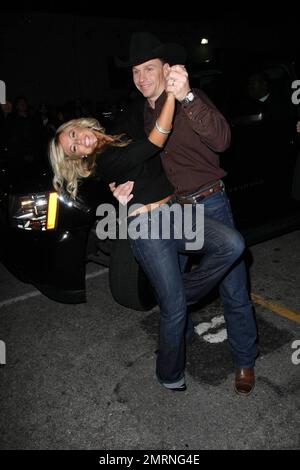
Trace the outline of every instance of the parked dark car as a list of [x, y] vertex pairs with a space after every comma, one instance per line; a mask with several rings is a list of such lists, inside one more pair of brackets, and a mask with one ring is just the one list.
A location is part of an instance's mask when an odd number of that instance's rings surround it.
[[97, 208], [101, 203], [117, 205], [107, 185], [93, 178], [82, 181], [78, 196], [74, 202], [66, 193], [59, 196], [52, 188], [52, 172], [45, 158], [43, 164], [22, 166], [22, 172], [18, 171], [15, 166], [6, 163], [13, 160], [11, 154], [8, 160], [2, 153], [0, 180], [0, 212], [1, 240], [0, 257], [5, 266], [22, 281], [33, 284], [44, 294], [53, 300], [65, 303], [78, 303], [86, 301], [85, 277], [87, 260], [109, 267], [110, 288], [116, 301], [131, 308], [146, 309], [154, 305], [151, 288], [143, 272], [138, 266], [132, 254], [127, 240], [97, 239], [96, 230], [99, 220], [96, 216]]
[[[298, 117], [298, 106], [291, 104], [292, 82], [297, 78], [292, 61], [268, 61], [264, 59], [261, 63], [244, 61], [226, 66], [211, 63], [199, 64], [190, 67], [193, 86], [201, 87], [224, 114], [232, 127], [232, 145], [221, 157], [221, 164], [228, 172], [225, 182], [231, 202], [237, 225], [250, 245], [300, 227], [300, 200], [299, 147], [296, 125]], [[2, 241], [1, 248], [1, 259], [9, 269], [21, 279], [34, 285], [50, 298], [60, 302], [75, 303], [85, 301], [85, 267], [88, 259], [109, 266], [109, 278], [112, 295], [120, 304], [140, 310], [147, 309], [155, 304], [149, 283], [134, 259], [127, 240], [98, 240], [94, 226], [97, 222], [96, 209], [100, 203], [115, 203], [109, 190], [103, 183], [92, 179], [86, 180], [80, 187], [78, 198], [74, 202], [66, 195], [60, 197], [53, 191], [51, 171], [45, 160], [42, 166], [31, 166], [20, 173], [7, 164], [7, 157], [1, 159], [1, 173], [0, 214]], [[249, 103], [245, 94], [247, 78], [259, 68], [268, 75], [271, 86], [285, 103], [288, 110], [276, 119], [270, 119], [264, 111]]]
[[1, 259], [14, 273], [24, 281], [32, 283], [46, 295], [58, 301], [67, 302], [80, 302], [85, 300], [85, 274], [86, 252], [88, 237], [95, 220], [95, 213], [98, 201], [110, 196], [103, 185], [97, 185], [93, 182], [87, 185], [82, 185], [79, 198], [73, 202], [66, 196], [59, 197], [52, 187], [50, 169], [31, 166], [22, 169], [22, 173], [9, 168], [2, 162], [1, 187], [1, 230], [2, 234], [1, 253]]

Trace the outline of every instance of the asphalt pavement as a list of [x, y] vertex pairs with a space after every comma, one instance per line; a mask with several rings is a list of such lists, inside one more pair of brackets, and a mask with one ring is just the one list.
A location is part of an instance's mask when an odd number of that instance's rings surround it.
[[66, 305], [49, 300], [30, 285], [18, 281], [2, 265], [0, 269], [0, 384], [0, 449], [34, 449], [169, 450], [193, 450], [300, 449], [300, 232], [295, 232], [253, 247], [248, 257], [259, 335], [260, 354], [256, 364], [256, 387], [249, 397], [237, 396], [233, 390], [234, 368], [229, 350], [221, 303], [217, 297], [191, 313], [198, 329], [195, 340], [187, 352], [187, 392], [172, 392], [159, 385], [155, 377], [155, 352], [157, 348], [158, 308], [145, 313], [123, 308], [112, 299], [109, 288], [107, 268], [91, 263], [87, 266], [87, 288], [88, 300], [86, 304]]

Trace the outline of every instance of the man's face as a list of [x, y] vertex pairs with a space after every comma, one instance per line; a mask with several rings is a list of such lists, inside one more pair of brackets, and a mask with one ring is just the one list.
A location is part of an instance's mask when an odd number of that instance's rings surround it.
[[145, 98], [152, 100], [156, 100], [161, 94], [164, 90], [165, 86], [165, 82], [164, 78], [167, 68], [169, 67], [168, 64], [163, 64], [160, 59], [153, 59], [146, 62], [132, 67], [133, 80], [136, 87], [142, 93]]

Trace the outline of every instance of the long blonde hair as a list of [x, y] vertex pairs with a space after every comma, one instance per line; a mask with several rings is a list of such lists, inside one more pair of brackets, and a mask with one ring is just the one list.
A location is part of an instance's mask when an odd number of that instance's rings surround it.
[[[78, 191], [78, 183], [80, 179], [88, 177], [92, 174], [96, 164], [96, 155], [104, 151], [108, 146], [121, 147], [127, 146], [131, 141], [130, 139], [122, 140], [124, 134], [114, 135], [105, 134], [105, 130], [97, 120], [93, 118], [78, 118], [66, 122], [57, 129], [55, 135], [49, 143], [49, 156], [54, 175], [53, 178], [53, 186], [59, 194], [65, 187], [68, 193], [75, 199]], [[91, 129], [97, 132], [103, 141], [102, 147], [90, 155], [84, 155], [80, 158], [75, 160], [67, 157], [59, 141], [59, 136], [64, 130], [70, 126], [74, 126]]]

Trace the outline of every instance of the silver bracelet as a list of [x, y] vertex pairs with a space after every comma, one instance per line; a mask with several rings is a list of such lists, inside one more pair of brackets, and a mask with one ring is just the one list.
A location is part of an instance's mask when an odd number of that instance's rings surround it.
[[155, 127], [158, 131], [159, 132], [163, 134], [167, 134], [171, 133], [171, 129], [168, 130], [163, 128], [159, 126], [158, 122], [156, 121], [155, 123]]

